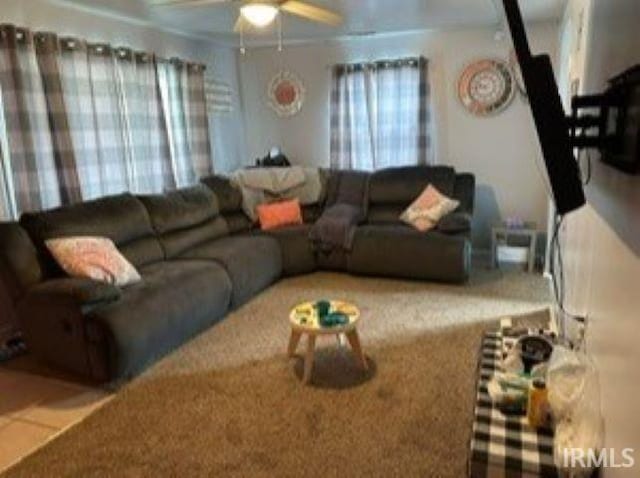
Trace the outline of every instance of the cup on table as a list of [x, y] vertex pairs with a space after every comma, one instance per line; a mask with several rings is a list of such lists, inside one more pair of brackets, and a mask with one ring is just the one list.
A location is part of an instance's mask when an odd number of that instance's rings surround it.
[[316, 307], [318, 315], [319, 318], [323, 318], [327, 316], [328, 315], [330, 310], [331, 304], [329, 301], [323, 300], [321, 300], [316, 302]]

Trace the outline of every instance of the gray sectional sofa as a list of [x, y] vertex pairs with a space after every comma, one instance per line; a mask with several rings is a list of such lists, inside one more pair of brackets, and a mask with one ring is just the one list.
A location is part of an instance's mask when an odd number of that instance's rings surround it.
[[[0, 286], [10, 308], [18, 316], [30, 350], [49, 364], [98, 382], [129, 378], [166, 353], [206, 329], [283, 276], [306, 274], [323, 268], [356, 274], [464, 283], [470, 270], [470, 217], [473, 211], [474, 179], [471, 174], [458, 174], [450, 167], [392, 168], [370, 174], [363, 199], [366, 215], [356, 229], [351, 251], [318, 251], [308, 237], [313, 224], [323, 213], [324, 201], [303, 208], [305, 224], [266, 232], [255, 229], [242, 211], [242, 196], [224, 176], [204, 178], [201, 185], [161, 195], [151, 196], [118, 195], [43, 212], [24, 214], [19, 223], [0, 223]], [[77, 235], [96, 235], [111, 238], [123, 254], [139, 270], [143, 281], [123, 289], [107, 284], [64, 276], [43, 243], [50, 238]], [[421, 234], [397, 220], [399, 215], [429, 183], [460, 202], [460, 208], [441, 222], [436, 230]], [[326, 175], [329, 190], [336, 174], [328, 171]]]

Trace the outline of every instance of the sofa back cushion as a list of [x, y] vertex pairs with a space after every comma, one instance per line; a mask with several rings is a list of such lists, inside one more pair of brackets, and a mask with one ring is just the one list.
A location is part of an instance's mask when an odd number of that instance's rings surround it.
[[459, 201], [460, 205], [457, 211], [471, 215], [473, 213], [475, 196], [475, 175], [468, 173], [456, 174], [456, 178], [453, 198]]
[[226, 222], [220, 215], [217, 198], [210, 189], [203, 185], [196, 186], [182, 189], [161, 195], [140, 196], [139, 198], [146, 208], [148, 212], [165, 254], [167, 258], [173, 258], [198, 245], [228, 234], [228, 228]]
[[233, 185], [227, 177], [216, 175], [201, 178], [201, 183], [208, 187], [216, 196], [220, 213], [225, 214], [230, 214], [240, 212], [242, 211], [242, 195], [240, 190]]
[[15, 303], [28, 288], [36, 284], [42, 280], [42, 273], [36, 249], [25, 230], [16, 222], [0, 223], [0, 286], [3, 290], [4, 296], [8, 302]]
[[430, 183], [446, 196], [454, 197], [456, 177], [454, 169], [447, 166], [415, 166], [413, 167], [402, 167], [385, 169], [372, 173], [369, 184], [369, 195], [368, 214], [367, 218], [369, 223], [398, 223], [401, 214], [422, 192]]
[[236, 234], [250, 231], [253, 226], [252, 222], [243, 211], [243, 201], [242, 194], [239, 188], [232, 184], [229, 178], [224, 176], [212, 175], [201, 179], [201, 183], [208, 187], [214, 194], [218, 200], [218, 204], [221, 215], [226, 220], [228, 228], [230, 234]]
[[163, 251], [156, 237], [148, 214], [142, 203], [135, 197], [127, 192], [119, 195], [102, 198], [42, 212], [23, 214], [19, 222], [29, 234], [36, 247], [45, 276], [61, 275], [62, 271], [49, 252], [45, 244], [48, 239], [73, 236], [99, 236], [111, 239], [119, 250], [134, 266], [139, 267], [165, 259]]

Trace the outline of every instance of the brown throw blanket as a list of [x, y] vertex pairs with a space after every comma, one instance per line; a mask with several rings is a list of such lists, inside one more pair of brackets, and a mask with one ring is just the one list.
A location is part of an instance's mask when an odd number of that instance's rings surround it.
[[352, 247], [356, 226], [364, 221], [366, 217], [366, 202], [369, 173], [359, 171], [338, 171], [333, 174], [327, 188], [327, 200], [324, 212], [311, 229], [309, 237], [317, 250], [328, 253], [338, 249], [349, 251]]

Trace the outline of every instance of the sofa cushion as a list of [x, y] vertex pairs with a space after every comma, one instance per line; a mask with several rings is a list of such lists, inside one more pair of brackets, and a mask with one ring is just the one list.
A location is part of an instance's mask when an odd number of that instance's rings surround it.
[[462, 212], [454, 212], [443, 217], [440, 221], [437, 226], [438, 231], [447, 234], [453, 234], [468, 233], [471, 229], [471, 217], [469, 214]]
[[203, 185], [199, 185], [159, 195], [140, 196], [139, 198], [147, 209], [154, 228], [158, 234], [164, 251], [167, 258], [175, 258], [188, 249], [228, 234], [228, 227], [224, 219], [220, 216], [217, 198], [210, 189]]
[[279, 243], [282, 255], [282, 261], [283, 275], [288, 276], [292, 276], [314, 272], [317, 268], [316, 255], [309, 240], [309, 236], [312, 226], [310, 223], [301, 225], [285, 227], [269, 231], [264, 233], [260, 230], [260, 234], [266, 234], [276, 239]]
[[302, 216], [304, 224], [310, 223], [314, 223], [321, 215], [323, 211], [323, 206], [318, 204], [316, 205], [312, 205], [302, 206]]
[[113, 302], [119, 300], [122, 294], [122, 290], [118, 287], [112, 284], [85, 278], [76, 278], [70, 277], [43, 281], [30, 289], [25, 300], [33, 300], [37, 295], [39, 301], [43, 298], [54, 300], [61, 298], [68, 299], [81, 306], [88, 306]]
[[456, 175], [453, 197], [461, 202], [457, 212], [473, 214], [475, 195], [475, 175], [468, 173], [461, 173]]
[[367, 222], [371, 224], [393, 224], [397, 225], [401, 224], [400, 217], [407, 207], [404, 205], [379, 205], [375, 206], [371, 206], [368, 211], [367, 218]]
[[38, 258], [37, 251], [27, 233], [18, 223], [0, 223], [0, 280], [7, 297], [14, 304], [28, 288], [42, 280], [42, 272]]
[[75, 236], [100, 236], [110, 238], [120, 251], [134, 266], [138, 267], [165, 259], [163, 251], [156, 237], [147, 212], [142, 203], [131, 194], [125, 193], [47, 211], [23, 214], [19, 222], [29, 234], [37, 249], [45, 275], [61, 275], [61, 270], [45, 246], [45, 240], [53, 238]]
[[109, 377], [129, 377], [140, 371], [148, 364], [154, 361], [222, 318], [228, 309], [231, 295], [231, 285], [229, 277], [222, 267], [210, 261], [167, 261], [146, 266], [140, 270], [143, 280], [137, 284], [123, 289], [121, 298], [117, 302], [95, 309], [87, 316], [89, 337], [94, 342], [103, 343], [110, 367]]
[[450, 197], [454, 195], [455, 173], [453, 168], [445, 166], [417, 166], [386, 169], [374, 172], [371, 176], [369, 184], [369, 205], [408, 205], [431, 183], [443, 194]]
[[451, 282], [462, 282], [468, 278], [470, 267], [470, 242], [465, 236], [448, 236], [435, 231], [423, 233], [405, 225], [365, 225], [358, 228], [355, 235], [352, 252], [348, 259], [348, 272], [360, 274], [423, 280], [431, 280]]
[[230, 234], [236, 234], [250, 231], [253, 226], [251, 222], [244, 212], [240, 211], [240, 212], [233, 213], [223, 214], [225, 220]]
[[230, 276], [233, 287], [232, 299], [231, 303], [234, 308], [240, 306], [279, 278], [282, 272], [282, 255], [277, 239], [264, 235], [238, 235], [219, 238], [186, 251], [179, 257], [191, 259], [206, 259], [215, 261], [222, 265]]
[[230, 182], [229, 178], [217, 175], [213, 175], [201, 179], [201, 183], [202, 183], [214, 192], [218, 200], [220, 212], [224, 214], [242, 211], [242, 196], [241, 191]]

